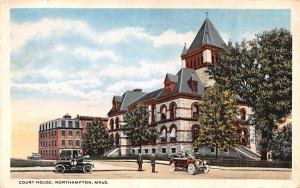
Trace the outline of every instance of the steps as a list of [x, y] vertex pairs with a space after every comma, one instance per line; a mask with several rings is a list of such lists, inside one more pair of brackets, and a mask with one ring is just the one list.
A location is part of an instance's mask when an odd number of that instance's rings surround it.
[[120, 156], [120, 148], [114, 148], [108, 151], [109, 152], [104, 153], [104, 156], [109, 157], [115, 157]]
[[260, 155], [257, 155], [259, 154], [253, 152], [247, 148], [243, 146], [239, 146], [233, 149], [244, 157], [245, 157], [249, 159], [256, 160], [260, 160]]

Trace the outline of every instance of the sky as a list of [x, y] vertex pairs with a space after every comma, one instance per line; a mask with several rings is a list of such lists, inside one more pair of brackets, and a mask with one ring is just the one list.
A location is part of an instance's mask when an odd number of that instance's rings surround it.
[[111, 106], [113, 95], [122, 95], [125, 91], [140, 88], [148, 92], [162, 87], [166, 73], [176, 74], [181, 67], [181, 60], [180, 55], [185, 42], [189, 47], [207, 15], [226, 43], [229, 40], [236, 42], [253, 39], [255, 34], [277, 28], [284, 28], [290, 31], [290, 10], [286, 9], [246, 9], [242, 10], [220, 9], [31, 9], [11, 9], [11, 90], [12, 112], [12, 157], [25, 157], [38, 150], [38, 127], [40, 123], [61, 117], [67, 113], [73, 116], [79, 115], [106, 117]]

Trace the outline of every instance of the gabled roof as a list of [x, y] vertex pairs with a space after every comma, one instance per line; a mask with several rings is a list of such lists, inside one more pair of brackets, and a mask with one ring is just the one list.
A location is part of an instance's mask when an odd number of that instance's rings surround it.
[[223, 44], [225, 43], [218, 31], [216, 30], [214, 26], [208, 18], [206, 18], [203, 24], [197, 34], [188, 50], [185, 52], [187, 53], [192, 51], [206, 44], [209, 44], [218, 47], [223, 48]]
[[167, 73], [166, 77], [172, 82], [177, 83], [178, 81], [178, 75], [174, 75], [169, 73]]
[[121, 96], [115, 96], [114, 95], [113, 100], [118, 102], [122, 102], [123, 97]]
[[155, 99], [158, 95], [163, 89], [164, 88], [160, 88], [160, 89], [153, 91], [144, 95], [138, 99], [133, 102], [132, 104], [134, 104], [144, 101], [152, 99]]
[[[183, 68], [177, 73], [178, 79], [178, 81], [173, 91], [171, 91], [168, 95], [170, 94], [181, 93], [196, 95], [198, 95], [200, 96], [204, 94], [204, 86], [197, 74], [195, 70], [187, 68]], [[198, 84], [197, 93], [194, 93], [188, 84], [188, 82], [191, 78], [191, 76], [193, 80], [198, 82]], [[166, 96], [166, 94], [163, 89], [163, 91], [158, 94], [157, 98], [160, 98]]]
[[120, 110], [123, 111], [124, 111], [128, 110], [128, 106], [134, 101], [141, 97], [141, 96], [145, 95], [145, 92], [128, 91], [127, 91], [123, 94], [122, 98], [123, 96], [123, 98]]

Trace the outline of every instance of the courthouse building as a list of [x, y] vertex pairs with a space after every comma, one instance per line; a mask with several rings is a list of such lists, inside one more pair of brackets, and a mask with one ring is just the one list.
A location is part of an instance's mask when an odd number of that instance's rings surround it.
[[[218, 63], [217, 60], [218, 51], [222, 50], [224, 42], [219, 33], [209, 19], [206, 18], [190, 46], [185, 45], [181, 54], [182, 68], [175, 74], [170, 73], [166, 74], [162, 87], [152, 92], [146, 93], [139, 89], [125, 92], [122, 96], [114, 96], [112, 102], [112, 107], [108, 114], [108, 126], [110, 135], [114, 138], [116, 148], [108, 155], [126, 155], [139, 153], [148, 154], [167, 155], [192, 150], [192, 143], [197, 137], [201, 126], [198, 121], [199, 110], [198, 106], [206, 88], [214, 84], [214, 80], [209, 79], [208, 74], [205, 72], [207, 63]], [[159, 136], [156, 140], [152, 140], [148, 145], [143, 145], [141, 152], [138, 147], [134, 147], [130, 145], [130, 140], [119, 130], [123, 123], [123, 116], [126, 111], [136, 108], [140, 104], [148, 107], [150, 113], [149, 124], [156, 128]], [[252, 159], [259, 159], [254, 126], [250, 126], [247, 121], [252, 109], [237, 96], [237, 100], [241, 114], [238, 122], [236, 122], [240, 136], [240, 145], [233, 149], [226, 149], [219, 152], [221, 156], [242, 157]], [[207, 147], [195, 148], [195, 152], [201, 155], [215, 155], [215, 148]]]

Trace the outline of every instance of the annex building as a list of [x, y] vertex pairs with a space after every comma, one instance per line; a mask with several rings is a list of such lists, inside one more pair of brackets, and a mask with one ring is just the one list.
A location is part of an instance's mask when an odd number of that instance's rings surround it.
[[[146, 93], [139, 89], [135, 89], [131, 91], [127, 91], [121, 96], [114, 96], [112, 100], [112, 107], [108, 114], [108, 125], [109, 133], [114, 140], [115, 148], [108, 153], [107, 156], [127, 155], [141, 153], [146, 155], [154, 153], [158, 155], [167, 155], [192, 150], [192, 143], [197, 137], [201, 126], [198, 121], [199, 110], [198, 105], [206, 88], [214, 84], [214, 80], [210, 80], [205, 70], [208, 63], [218, 63], [217, 60], [218, 51], [222, 50], [224, 41], [210, 20], [206, 18], [190, 46], [185, 45], [181, 54], [182, 68], [176, 73], [170, 73], [166, 74], [162, 87], [152, 92]], [[150, 141], [148, 145], [143, 145], [141, 152], [138, 147], [130, 146], [130, 140], [121, 132], [120, 127], [124, 123], [123, 116], [126, 111], [136, 108], [140, 104], [148, 107], [150, 113], [149, 124], [156, 127], [159, 137], [155, 140]], [[237, 100], [241, 114], [239, 120], [236, 124], [240, 137], [240, 145], [233, 149], [226, 149], [218, 152], [220, 156], [240, 157], [258, 160], [260, 158], [259, 154], [259, 146], [257, 143], [257, 139], [254, 126], [248, 125], [247, 121], [249, 116], [252, 112], [250, 107], [239, 98], [237, 96]], [[207, 147], [200, 147], [193, 151], [203, 156], [215, 156], [215, 148]]]
[[61, 118], [59, 118], [42, 123], [39, 126], [39, 152], [41, 156], [41, 159], [48, 160], [56, 160], [64, 158], [67, 159], [73, 156], [78, 156], [79, 153], [83, 154], [82, 141], [82, 135], [86, 130], [87, 126], [97, 119], [102, 122], [103, 125], [106, 126], [107, 118], [86, 116], [82, 116], [78, 115], [73, 119], [68, 113]]

